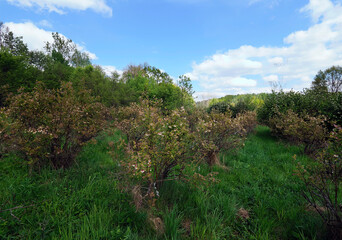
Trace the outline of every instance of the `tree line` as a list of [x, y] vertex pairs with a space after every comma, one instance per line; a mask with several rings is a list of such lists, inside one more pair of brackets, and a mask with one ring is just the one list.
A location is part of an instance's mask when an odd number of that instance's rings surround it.
[[174, 109], [181, 106], [190, 106], [194, 104], [191, 80], [185, 76], [180, 76], [176, 85], [171, 77], [166, 73], [157, 68], [147, 64], [134, 66], [132, 65], [127, 66], [122, 75], [115, 71], [108, 77], [103, 68], [91, 63], [90, 58], [88, 54], [79, 50], [74, 42], [58, 33], [52, 33], [53, 42], [47, 42], [43, 50], [29, 50], [22, 37], [16, 37], [2, 22], [0, 24], [0, 106], [5, 106], [9, 104], [5, 101], [11, 94], [17, 94], [18, 90], [22, 88], [26, 92], [32, 91], [38, 82], [42, 83], [46, 89], [56, 89], [60, 88], [63, 82], [71, 82], [73, 87], [77, 91], [84, 89], [90, 90], [92, 95], [98, 98], [98, 101], [109, 107], [126, 106], [133, 102], [137, 102], [142, 94], [151, 99], [155, 98], [163, 100], [163, 107], [167, 109]]

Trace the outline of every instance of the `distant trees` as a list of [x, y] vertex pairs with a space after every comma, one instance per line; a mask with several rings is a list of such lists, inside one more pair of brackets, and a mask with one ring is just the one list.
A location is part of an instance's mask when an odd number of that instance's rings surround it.
[[323, 71], [319, 71], [317, 75], [315, 77], [313, 82], [312, 83], [312, 89], [318, 91], [326, 91], [334, 93], [341, 92], [342, 92], [342, 67], [338, 66], [333, 66]]
[[169, 74], [157, 68], [147, 64], [141, 65], [129, 65], [121, 76], [116, 72], [112, 73], [112, 76], [107, 76], [102, 68], [91, 64], [89, 55], [79, 50], [76, 44], [62, 35], [57, 33], [52, 34], [53, 41], [50, 44], [48, 41], [42, 51], [30, 51], [27, 46], [22, 40], [22, 37], [16, 37], [5, 25], [0, 22], [0, 106], [6, 105], [5, 99], [11, 94], [17, 94], [20, 87], [27, 92], [32, 91], [37, 82], [42, 82], [47, 89], [58, 89], [66, 82], [72, 82], [75, 91], [90, 90], [92, 96], [97, 98], [100, 102], [109, 107], [126, 106], [133, 102], [137, 102], [142, 95], [150, 99], [156, 98], [162, 100], [164, 109], [171, 110], [181, 106], [191, 106], [194, 104], [192, 87], [190, 79], [183, 76], [182, 75], [177, 86]]
[[174, 109], [181, 106], [189, 106], [194, 104], [194, 101], [192, 97], [193, 92], [191, 83], [190, 79], [184, 76], [180, 76], [178, 81], [178, 85], [175, 84], [169, 74], [155, 67], [149, 65], [145, 63], [144, 65], [129, 65], [124, 72], [121, 77], [121, 81], [128, 85], [129, 88], [133, 90], [135, 101], [138, 101], [139, 97], [143, 94], [150, 99], [155, 98], [163, 100], [163, 108], [169, 110]]

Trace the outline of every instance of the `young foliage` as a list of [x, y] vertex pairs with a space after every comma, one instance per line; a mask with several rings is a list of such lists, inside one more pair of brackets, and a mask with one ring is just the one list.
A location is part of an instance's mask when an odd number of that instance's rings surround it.
[[303, 194], [305, 198], [309, 203], [316, 210], [326, 223], [328, 226], [331, 234], [330, 239], [341, 239], [342, 227], [342, 210], [341, 205], [342, 193], [341, 189], [342, 177], [342, 128], [339, 126], [334, 126], [336, 127], [329, 137], [328, 147], [321, 152], [317, 157], [315, 165], [310, 169], [299, 164], [298, 174], [305, 183], [306, 188]]
[[257, 124], [257, 113], [254, 111], [248, 111], [246, 112], [237, 114], [236, 118], [236, 122], [237, 121], [241, 124], [244, 129], [246, 134], [248, 134], [252, 132], [256, 128]]
[[220, 163], [219, 162], [217, 155], [221, 150], [227, 151], [228, 150], [232, 150], [237, 148], [241, 145], [245, 135], [245, 130], [241, 124], [238, 119], [231, 118], [230, 113], [225, 113], [213, 112], [205, 116], [198, 123], [196, 131], [194, 132], [197, 146], [198, 152], [202, 157], [203, 155], [210, 166]]
[[133, 186], [131, 188], [135, 200], [135, 204], [138, 209], [147, 201], [148, 207], [153, 207], [156, 200], [159, 194], [158, 189], [164, 181], [176, 180], [180, 180], [185, 178], [184, 172], [185, 168], [195, 161], [192, 149], [194, 147], [192, 134], [190, 133], [185, 111], [183, 108], [174, 110], [167, 115], [163, 114], [160, 101], [153, 101], [146, 99], [141, 99], [140, 104], [134, 103], [127, 107], [122, 108], [116, 113], [117, 121], [115, 125], [127, 135], [128, 145], [127, 143], [126, 151], [128, 158], [121, 161], [120, 164], [123, 168], [126, 175]]
[[11, 97], [9, 107], [1, 110], [0, 130], [6, 142], [5, 146], [13, 148], [21, 154], [31, 168], [50, 164], [54, 168], [68, 167], [72, 164], [83, 143], [89, 140], [101, 130], [105, 123], [105, 108], [92, 97], [88, 91], [75, 92], [70, 83], [64, 83], [60, 89], [54, 90], [48, 90], [41, 83], [31, 92], [23, 92], [21, 89], [17, 95]]
[[300, 115], [296, 113], [289, 109], [286, 113], [279, 113], [269, 121], [270, 128], [271, 128], [274, 134], [296, 144], [304, 144], [305, 148], [305, 153], [312, 153], [323, 147], [326, 141], [328, 135], [325, 126], [326, 119], [323, 117], [313, 117], [307, 114]]

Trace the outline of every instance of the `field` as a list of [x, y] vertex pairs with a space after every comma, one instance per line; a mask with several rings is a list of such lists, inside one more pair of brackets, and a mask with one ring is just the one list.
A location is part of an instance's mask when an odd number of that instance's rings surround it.
[[[219, 182], [207, 187], [195, 187], [185, 182], [165, 182], [161, 189], [154, 215], [162, 220], [160, 235], [156, 234], [146, 211], [135, 211], [132, 196], [122, 191], [118, 179], [118, 163], [108, 155], [108, 143], [119, 136], [119, 133], [111, 137], [102, 134], [96, 138], [98, 143], [85, 145], [78, 157], [78, 164], [66, 170], [55, 170], [43, 169], [40, 174], [34, 173], [29, 177], [27, 170], [19, 165], [15, 156], [10, 156], [0, 161], [2, 172], [0, 179], [0, 239], [7, 239], [319, 239], [325, 235], [324, 225], [317, 213], [310, 209], [301, 194], [304, 186], [294, 174], [298, 160], [307, 165], [311, 160], [302, 154], [302, 147], [288, 145], [271, 137], [268, 127], [258, 126], [255, 133], [249, 135], [244, 147], [237, 154], [220, 153], [220, 160], [226, 167], [216, 166], [212, 169], [205, 164], [199, 166], [198, 171], [203, 174], [212, 171], [218, 172], [217, 178]], [[297, 154], [297, 161], [292, 157]]]
[[[235, 65], [230, 57], [220, 59], [220, 68], [227, 76], [221, 77], [203, 65], [193, 62], [194, 73], [189, 72], [177, 78], [150, 64], [129, 65], [118, 71], [115, 67], [93, 64], [90, 52], [58, 32], [52, 32], [50, 40], [42, 50], [32, 49], [5, 24], [0, 21], [0, 239], [260, 239], [342, 239], [342, 67], [334, 65], [313, 75], [320, 63], [316, 63], [310, 71], [295, 65], [287, 77], [270, 70], [256, 78], [251, 74], [258, 69], [244, 70], [246, 76], [230, 76]], [[237, 64], [263, 66], [279, 58], [270, 54], [263, 60], [237, 61]], [[306, 87], [300, 91], [281, 89], [280, 78], [292, 84], [300, 79]], [[195, 90], [206, 99], [211, 95], [223, 96], [225, 90], [232, 95], [196, 103]], [[271, 93], [263, 86], [267, 82], [271, 83]], [[204, 63], [216, 62], [208, 58]], [[307, 80], [313, 77], [311, 86]], [[236, 82], [241, 82], [241, 91]], [[329, 61], [321, 65], [326, 68]], [[202, 87], [211, 89], [199, 91]]]

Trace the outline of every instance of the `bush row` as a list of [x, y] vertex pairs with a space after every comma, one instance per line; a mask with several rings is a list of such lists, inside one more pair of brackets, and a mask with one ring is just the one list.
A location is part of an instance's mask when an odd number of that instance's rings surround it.
[[[222, 113], [214, 112], [210, 114], [197, 109], [191, 111], [187, 111], [183, 108], [174, 110], [167, 112], [162, 111], [160, 101], [153, 101], [145, 99], [138, 104], [134, 103], [127, 107], [120, 108], [115, 114], [116, 121], [114, 125], [123, 131], [127, 136], [126, 152], [128, 156], [120, 163], [124, 170], [125, 176], [129, 176], [129, 180], [134, 182], [133, 187], [137, 201], [136, 206], [141, 206], [144, 199], [151, 201], [158, 195], [158, 187], [165, 181], [180, 179], [187, 179], [186, 170], [191, 171], [201, 162], [206, 162], [210, 165], [220, 164], [217, 155], [222, 150], [233, 150], [238, 148], [242, 144], [245, 137], [256, 126], [256, 114], [251, 112], [241, 114], [234, 118], [228, 113]], [[207, 176], [202, 176], [198, 173], [193, 172], [190, 178], [205, 181], [212, 180], [213, 175]]]
[[262, 123], [268, 125], [270, 120], [277, 116], [279, 112], [282, 113], [286, 113], [289, 109], [300, 115], [305, 114], [315, 117], [322, 116], [326, 116], [329, 130], [332, 130], [334, 123], [340, 125], [342, 124], [342, 92], [320, 92], [312, 90], [305, 90], [302, 92], [293, 92], [295, 91], [287, 92], [274, 92], [268, 95], [267, 96], [262, 107], [258, 109], [258, 120]]

